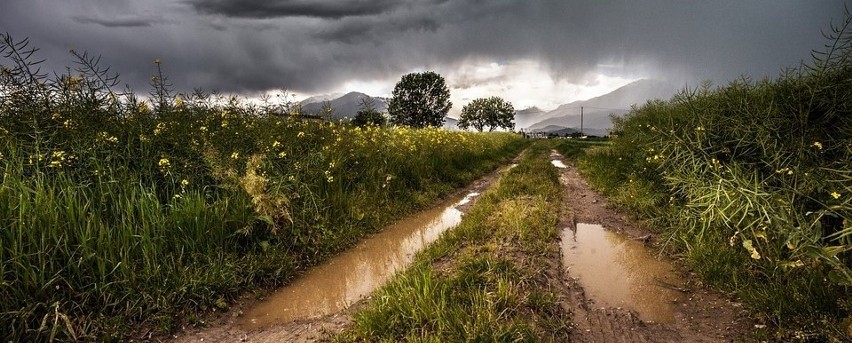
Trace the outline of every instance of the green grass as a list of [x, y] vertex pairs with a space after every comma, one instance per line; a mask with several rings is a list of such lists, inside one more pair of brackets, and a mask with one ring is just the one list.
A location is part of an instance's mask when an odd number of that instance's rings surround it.
[[852, 295], [852, 166], [852, 58], [851, 15], [846, 21], [834, 29], [828, 51], [814, 53], [814, 63], [783, 73], [778, 79], [754, 81], [745, 78], [714, 89], [708, 85], [696, 90], [685, 90], [668, 101], [652, 101], [633, 109], [627, 116], [616, 121], [612, 146], [588, 151], [577, 164], [593, 186], [609, 196], [615, 203], [640, 217], [650, 229], [661, 232], [666, 248], [679, 252], [705, 283], [736, 295], [764, 320], [776, 326], [775, 340], [845, 340]]
[[557, 305], [557, 294], [551, 291], [543, 274], [547, 266], [544, 261], [545, 255], [554, 254], [558, 215], [561, 190], [555, 169], [547, 161], [548, 145], [541, 141], [528, 151], [519, 165], [505, 173], [495, 185], [478, 199], [459, 225], [418, 255], [412, 267], [396, 276], [390, 283], [375, 293], [367, 308], [356, 314], [355, 326], [338, 337], [337, 341], [416, 342], [443, 342], [482, 341], [513, 342], [566, 341], [570, 316]]
[[[527, 143], [511, 133], [482, 134], [423, 129], [364, 127], [300, 118], [297, 107], [289, 103], [256, 105], [202, 93], [173, 95], [157, 64], [150, 101], [111, 90], [111, 76], [85, 55], [81, 55], [77, 71], [51, 79], [33, 74], [35, 67], [13, 57], [0, 70], [0, 276], [0, 338], [4, 341], [123, 341], [135, 330], [171, 331], [184, 321], [196, 320], [208, 312], [226, 310], [229, 303], [249, 288], [278, 286], [288, 281], [296, 272], [331, 256], [392, 220], [423, 207], [493, 169], [521, 151]], [[23, 52], [27, 48], [3, 35], [3, 50]]]

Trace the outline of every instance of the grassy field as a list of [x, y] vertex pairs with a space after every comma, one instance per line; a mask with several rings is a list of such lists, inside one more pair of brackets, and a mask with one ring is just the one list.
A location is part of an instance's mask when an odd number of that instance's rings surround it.
[[338, 337], [338, 341], [402, 342], [514, 342], [567, 341], [570, 316], [556, 304], [557, 296], [549, 288], [543, 272], [548, 267], [543, 260], [545, 255], [554, 253], [555, 245], [550, 244], [558, 236], [557, 227], [561, 190], [555, 169], [546, 158], [549, 151], [548, 144], [537, 144], [529, 149], [518, 166], [504, 173], [495, 186], [481, 196], [456, 228], [445, 233], [440, 240], [418, 255], [412, 267], [396, 276], [390, 283], [374, 294], [368, 307], [356, 315], [355, 326]]
[[579, 166], [591, 183], [621, 206], [645, 220], [648, 227], [661, 233], [667, 249], [681, 253], [706, 283], [736, 295], [778, 331], [758, 333], [768, 340], [845, 340], [843, 331], [852, 336], [852, 205], [852, 41], [849, 19], [834, 29], [826, 52], [814, 53], [814, 62], [785, 72], [777, 79], [756, 81], [744, 78], [722, 87], [686, 90], [667, 101], [652, 101], [636, 108], [616, 122], [612, 146], [594, 149], [580, 159]]
[[34, 73], [34, 67], [12, 57], [0, 72], [0, 322], [2, 341], [91, 340], [125, 340], [128, 333], [144, 328], [166, 333], [182, 321], [198, 321], [198, 315], [226, 308], [233, 299], [248, 288], [277, 286], [289, 280], [294, 272], [321, 261], [392, 220], [424, 206], [493, 169], [523, 149], [526, 141], [510, 133], [483, 134], [426, 129], [359, 127], [301, 118], [292, 104], [255, 105], [203, 93], [171, 95], [167, 81], [157, 72], [149, 101], [111, 90], [111, 76], [85, 55], [81, 55], [77, 71], [50, 79]]

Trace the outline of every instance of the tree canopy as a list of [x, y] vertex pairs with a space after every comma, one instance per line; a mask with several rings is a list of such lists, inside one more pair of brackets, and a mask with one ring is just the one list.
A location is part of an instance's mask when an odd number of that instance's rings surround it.
[[421, 73], [411, 73], [403, 76], [401, 80], [397, 83], [393, 91], [393, 95], [388, 104], [388, 113], [393, 124], [409, 126], [418, 128], [430, 126], [443, 126], [446, 114], [453, 105], [449, 100], [450, 93], [443, 77], [435, 72], [429, 71]]
[[353, 124], [360, 127], [367, 126], [381, 126], [386, 123], [386, 119], [382, 113], [375, 109], [374, 102], [372, 98], [367, 97], [363, 99], [362, 98], [360, 108], [353, 120]]
[[487, 127], [492, 131], [497, 128], [514, 129], [514, 119], [515, 111], [513, 105], [499, 97], [494, 96], [487, 98], [479, 98], [472, 101], [463, 107], [458, 126], [463, 129], [473, 127], [480, 131]]

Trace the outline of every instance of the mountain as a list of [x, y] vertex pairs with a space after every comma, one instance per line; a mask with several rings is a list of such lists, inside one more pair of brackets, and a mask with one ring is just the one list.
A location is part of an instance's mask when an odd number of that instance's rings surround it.
[[533, 131], [540, 131], [550, 127], [573, 128], [579, 130], [581, 124], [580, 116], [581, 106], [583, 109], [583, 132], [587, 134], [604, 135], [612, 126], [610, 115], [622, 116], [627, 113], [632, 105], [641, 104], [654, 99], [668, 99], [676, 92], [676, 86], [659, 80], [643, 79], [631, 83], [599, 97], [564, 104], [551, 111], [546, 112], [533, 108], [516, 112], [516, 128], [522, 128]]
[[323, 108], [327, 102], [334, 110], [332, 118], [337, 119], [354, 118], [358, 110], [362, 109], [361, 108], [362, 99], [372, 99], [374, 108], [380, 112], [386, 112], [387, 108], [387, 99], [379, 97], [372, 97], [363, 93], [357, 92], [351, 92], [337, 98], [328, 99], [328, 96], [311, 97], [300, 102], [302, 107], [302, 112], [308, 114], [323, 115]]
[[541, 117], [547, 113], [537, 107], [531, 107], [523, 110], [516, 111], [515, 118], [515, 128], [524, 128], [528, 126], [541, 120]]

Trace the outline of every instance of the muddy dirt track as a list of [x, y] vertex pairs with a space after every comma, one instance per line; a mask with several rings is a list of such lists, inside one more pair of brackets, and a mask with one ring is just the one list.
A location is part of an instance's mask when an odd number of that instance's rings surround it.
[[[682, 267], [672, 267], [676, 279], [662, 284], [671, 319], [663, 322], [642, 319], [641, 315], [627, 306], [608, 306], [590, 296], [590, 292], [584, 289], [582, 280], [566, 264], [558, 249], [552, 249], [557, 252], [548, 257], [547, 277], [551, 287], [560, 294], [559, 304], [567, 311], [573, 314], [571, 340], [575, 342], [716, 342], [749, 341], [749, 332], [754, 324], [740, 304], [733, 302], [718, 294], [700, 287], [692, 275]], [[325, 341], [352, 323], [352, 313], [365, 304], [361, 300], [341, 312], [316, 318], [250, 329], [240, 325], [245, 315], [258, 302], [257, 295], [247, 295], [244, 300], [232, 307], [229, 312], [210, 320], [205, 328], [188, 328], [164, 341], [179, 342], [306, 342]], [[640, 244], [651, 244], [653, 237], [630, 221], [624, 214], [609, 208], [606, 199], [592, 191], [569, 161], [565, 161], [554, 151], [550, 159], [564, 162], [564, 168], [559, 168], [560, 180], [566, 191], [559, 225], [561, 229], [577, 232], [578, 223], [600, 225], [623, 236], [622, 240], [634, 240]], [[494, 172], [458, 194], [482, 192], [498, 177]], [[459, 208], [463, 213], [469, 204]], [[560, 245], [560, 241], [556, 240], [551, 244]], [[645, 292], [657, 292], [652, 289]]]
[[[724, 342], [748, 340], [748, 333], [753, 325], [742, 305], [731, 301], [720, 295], [697, 286], [693, 276], [681, 268], [675, 267], [681, 286], [674, 291], [680, 295], [671, 300], [674, 320], [669, 323], [657, 323], [640, 320], [635, 312], [622, 308], [602, 307], [588, 297], [579, 280], [561, 264], [560, 274], [551, 277], [559, 279], [565, 296], [562, 305], [573, 313], [573, 328], [572, 341], [579, 342]], [[650, 233], [639, 228], [623, 214], [610, 208], [605, 198], [595, 193], [569, 162], [565, 161], [566, 168], [560, 168], [560, 181], [566, 189], [560, 227], [576, 230], [576, 223], [597, 224], [631, 238], [637, 238], [647, 242]], [[551, 158], [561, 160], [561, 156], [552, 152]], [[552, 261], [560, 256], [551, 256]]]

